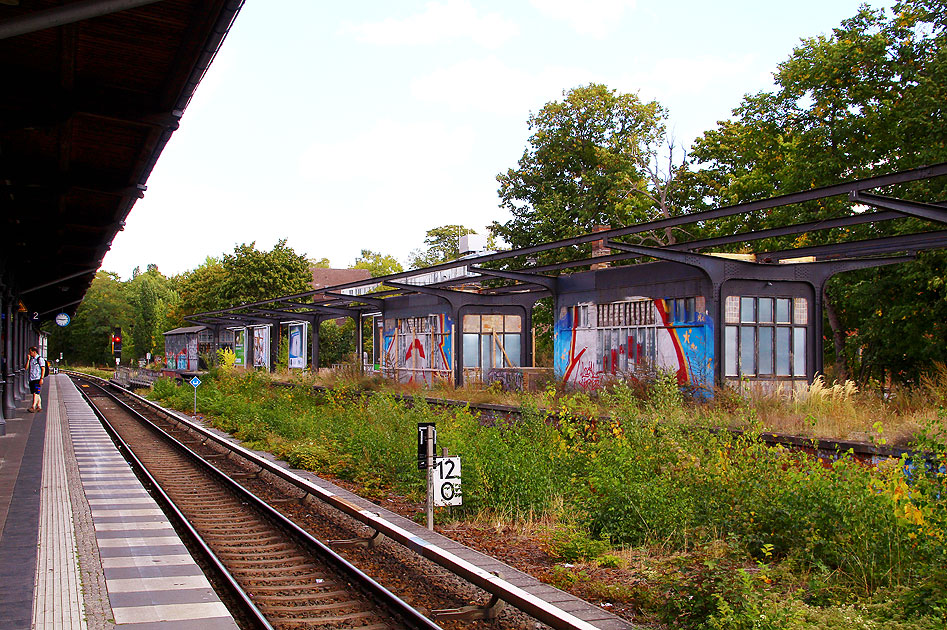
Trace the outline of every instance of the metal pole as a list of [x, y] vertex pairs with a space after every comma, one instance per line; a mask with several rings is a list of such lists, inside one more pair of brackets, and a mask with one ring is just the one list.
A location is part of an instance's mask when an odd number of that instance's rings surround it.
[[426, 429], [427, 434], [426, 447], [427, 477], [426, 515], [427, 529], [434, 531], [433, 478], [434, 452], [434, 427], [429, 425]]

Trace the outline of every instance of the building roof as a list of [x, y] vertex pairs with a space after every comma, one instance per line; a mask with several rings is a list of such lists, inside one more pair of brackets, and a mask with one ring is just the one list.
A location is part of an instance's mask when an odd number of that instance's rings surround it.
[[371, 275], [369, 271], [365, 269], [342, 269], [320, 268], [312, 268], [312, 285], [314, 289], [318, 289], [351, 282], [355, 282], [370, 279]]
[[45, 318], [59, 311], [74, 313], [135, 202], [144, 194], [148, 177], [242, 5], [242, 0], [126, 0], [122, 2], [50, 0], [7, 0], [0, 3], [0, 65], [3, 69], [3, 96], [0, 111], [0, 281], [20, 295], [27, 309]]
[[198, 333], [202, 331], [207, 329], [208, 326], [198, 325], [196, 326], [181, 327], [164, 332], [163, 335], [188, 334]]

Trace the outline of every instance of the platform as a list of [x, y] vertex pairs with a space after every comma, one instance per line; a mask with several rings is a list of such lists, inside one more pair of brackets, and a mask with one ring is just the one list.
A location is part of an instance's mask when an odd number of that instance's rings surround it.
[[199, 627], [203, 630], [236, 630], [237, 626], [165, 516], [125, 462], [68, 376], [52, 375], [44, 381], [44, 412], [27, 413], [28, 402], [21, 402], [14, 418], [7, 418], [7, 435], [0, 438], [0, 628], [12, 630], [110, 628], [180, 630]]

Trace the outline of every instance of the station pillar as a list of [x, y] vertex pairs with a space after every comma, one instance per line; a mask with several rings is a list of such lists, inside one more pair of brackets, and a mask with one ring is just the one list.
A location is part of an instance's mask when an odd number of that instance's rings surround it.
[[0, 284], [0, 319], [2, 322], [0, 325], [4, 327], [0, 332], [0, 337], [3, 341], [0, 345], [0, 437], [6, 436], [6, 418], [7, 414], [5, 401], [7, 388], [6, 386], [7, 374], [8, 354], [5, 340], [7, 335], [5, 330], [7, 297], [2, 284]]
[[311, 371], [314, 375], [318, 374], [319, 366], [319, 338], [321, 318], [319, 317], [313, 317], [311, 321], [312, 325], [311, 350]]
[[13, 296], [8, 290], [5, 294], [4, 315], [4, 350], [3, 379], [5, 383], [3, 403], [4, 410], [6, 417], [13, 417], [16, 410], [16, 403], [15, 399], [17, 383], [15, 359], [15, 329], [13, 315]]
[[14, 321], [17, 332], [16, 339], [17, 347], [14, 359], [18, 369], [18, 395], [20, 399], [25, 398], [28, 391], [28, 373], [24, 367], [24, 360], [26, 337], [25, 324], [22, 314], [15, 308]]

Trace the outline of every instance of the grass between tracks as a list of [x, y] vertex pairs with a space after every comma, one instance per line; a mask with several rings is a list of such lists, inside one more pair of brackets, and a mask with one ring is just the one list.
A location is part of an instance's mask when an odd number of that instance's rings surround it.
[[[740, 437], [693, 428], [696, 406], [684, 401], [673, 377], [660, 377], [648, 386], [616, 386], [593, 399], [583, 395], [564, 396], [554, 390], [519, 399], [523, 417], [515, 423], [484, 427], [469, 409], [431, 409], [419, 395], [410, 407], [383, 392], [367, 397], [350, 381], [340, 381], [324, 395], [304, 388], [269, 388], [269, 379], [256, 373], [212, 372], [198, 390], [198, 408], [218, 427], [303, 469], [358, 483], [364, 495], [378, 499], [396, 495], [422, 501], [424, 480], [416, 467], [416, 422], [437, 421], [439, 445], [462, 457], [464, 506], [438, 512], [438, 522], [456, 529], [466, 523], [503, 522], [541, 540], [554, 561], [534, 570], [552, 583], [655, 627], [760, 629], [857, 628], [929, 629], [947, 625], [947, 446], [942, 429], [947, 418], [947, 376], [942, 372], [925, 382], [926, 414], [916, 414], [913, 444], [934, 454], [931, 462], [898, 460], [870, 469], [846, 457], [829, 464], [804, 455], [762, 445], [756, 438], [770, 409], [732, 395], [703, 410], [704, 418], [730, 418], [751, 431]], [[155, 384], [151, 396], [186, 411], [193, 405], [193, 389], [165, 380]], [[834, 414], [859, 404], [849, 391], [810, 400], [805, 414]], [[878, 423], [871, 430], [883, 436], [886, 428]]]

